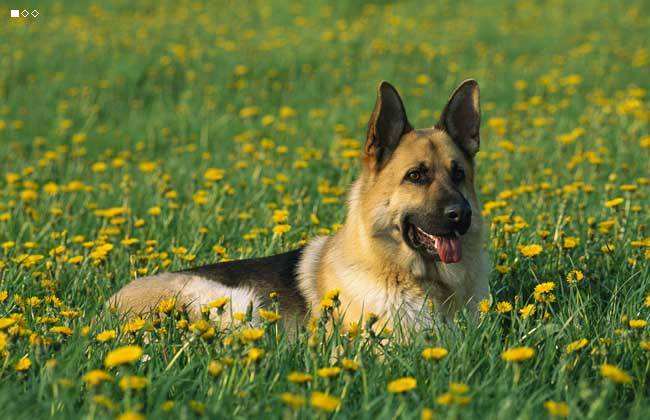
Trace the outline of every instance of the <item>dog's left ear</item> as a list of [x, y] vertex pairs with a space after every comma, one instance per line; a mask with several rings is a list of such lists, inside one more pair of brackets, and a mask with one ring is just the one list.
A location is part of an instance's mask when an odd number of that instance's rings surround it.
[[443, 111], [436, 127], [445, 130], [450, 136], [468, 155], [472, 157], [478, 152], [480, 145], [480, 136], [479, 132], [480, 124], [480, 116], [479, 87], [477, 82], [471, 78], [463, 82], [455, 89]]
[[403, 135], [413, 130], [413, 128], [408, 121], [403, 103], [396, 89], [389, 82], [383, 81], [378, 85], [376, 103], [368, 124], [367, 136], [366, 143], [364, 148], [367, 161], [374, 169], [379, 170], [383, 167], [399, 144]]

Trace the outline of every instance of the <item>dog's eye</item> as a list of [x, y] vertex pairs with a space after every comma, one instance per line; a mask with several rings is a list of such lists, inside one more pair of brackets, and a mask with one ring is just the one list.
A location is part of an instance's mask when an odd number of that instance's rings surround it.
[[423, 177], [420, 171], [421, 170], [412, 170], [407, 173], [406, 178], [409, 181], [415, 183], [419, 183], [422, 181]]
[[456, 183], [458, 183], [464, 180], [465, 176], [465, 172], [464, 172], [463, 168], [457, 165], [454, 165], [452, 169], [452, 174], [451, 172], [452, 180]]

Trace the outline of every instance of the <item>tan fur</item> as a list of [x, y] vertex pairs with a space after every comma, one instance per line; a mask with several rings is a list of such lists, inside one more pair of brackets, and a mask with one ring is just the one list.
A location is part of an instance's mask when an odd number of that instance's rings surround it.
[[[201, 315], [201, 308], [215, 300], [224, 297], [230, 298], [227, 314], [223, 318], [224, 323], [231, 320], [230, 315], [235, 312], [245, 312], [251, 302], [255, 307], [259, 306], [253, 290], [246, 287], [232, 288], [195, 276], [182, 273], [162, 273], [157, 275], [145, 277], [132, 281], [109, 299], [108, 305], [123, 313], [128, 313], [132, 315], [140, 315], [145, 314], [156, 308], [165, 299], [175, 298], [177, 309], [187, 311], [194, 320]], [[210, 313], [211, 318], [216, 316], [216, 310], [212, 309]]]
[[[430, 298], [439, 313], [447, 317], [468, 303], [475, 308], [479, 301], [489, 296], [487, 277], [489, 268], [484, 243], [484, 231], [481, 215], [481, 208], [473, 186], [473, 166], [444, 131], [433, 129], [413, 131], [406, 136], [378, 178], [366, 169], [354, 184], [350, 193], [349, 206], [345, 225], [334, 237], [330, 238], [320, 257], [317, 272], [317, 287], [302, 290], [315, 309], [326, 292], [333, 289], [339, 289], [346, 322], [356, 322], [369, 312], [391, 319], [398, 317], [402, 324], [426, 323], [432, 320], [425, 318], [425, 298]], [[397, 219], [407, 207], [426, 206], [428, 201], [435, 201], [442, 186], [435, 183], [427, 190], [401, 185], [404, 172], [423, 159], [439, 169], [440, 174], [452, 159], [462, 162], [468, 172], [462, 190], [470, 202], [473, 212], [471, 228], [462, 238], [463, 259], [459, 264], [446, 264], [427, 261], [404, 243], [399, 232], [391, 229], [398, 223]], [[374, 239], [372, 235], [379, 231], [385, 231], [395, 240], [394, 244]]]

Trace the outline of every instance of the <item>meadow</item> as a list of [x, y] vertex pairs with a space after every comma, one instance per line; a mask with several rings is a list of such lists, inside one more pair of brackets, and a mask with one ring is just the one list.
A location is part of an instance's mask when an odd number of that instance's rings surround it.
[[[643, 1], [479, 1], [385, 2], [272, 0], [241, 2], [114, 0], [107, 2], [43, 1], [37, 18], [12, 18], [3, 10], [0, 42], [0, 418], [423, 418], [642, 418], [650, 412], [650, 301], [649, 166], [650, 5]], [[406, 343], [360, 328], [342, 326], [325, 335], [323, 321], [310, 323], [295, 341], [287, 340], [271, 307], [260, 325], [249, 325], [250, 314], [237, 314], [241, 322], [223, 332], [212, 321], [194, 321], [165, 304], [150, 318], [122, 319], [104, 307], [105, 300], [131, 278], [218, 261], [271, 254], [299, 247], [313, 236], [335, 232], [345, 220], [345, 192], [358, 172], [362, 144], [379, 80], [388, 80], [401, 91], [411, 122], [417, 127], [433, 126], [453, 87], [469, 76], [479, 81], [482, 97], [482, 147], [477, 159], [480, 196], [489, 230], [492, 302], [483, 302], [477, 323], [459, 313], [455, 328], [438, 326]]]

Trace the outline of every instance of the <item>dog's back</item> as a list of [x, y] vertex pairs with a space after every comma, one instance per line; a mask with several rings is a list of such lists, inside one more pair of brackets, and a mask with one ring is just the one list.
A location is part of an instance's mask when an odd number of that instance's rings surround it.
[[217, 263], [176, 272], [165, 273], [141, 278], [131, 282], [110, 298], [109, 305], [115, 307], [121, 312], [129, 312], [133, 314], [143, 314], [155, 308], [163, 300], [176, 298], [176, 307], [188, 310], [194, 316], [198, 315], [203, 307], [220, 298], [229, 298], [229, 309], [233, 312], [245, 312], [250, 304], [256, 307], [270, 305], [270, 293], [275, 292], [284, 316], [289, 319], [306, 315], [306, 303], [298, 288], [297, 271], [303, 248], [267, 257]]

